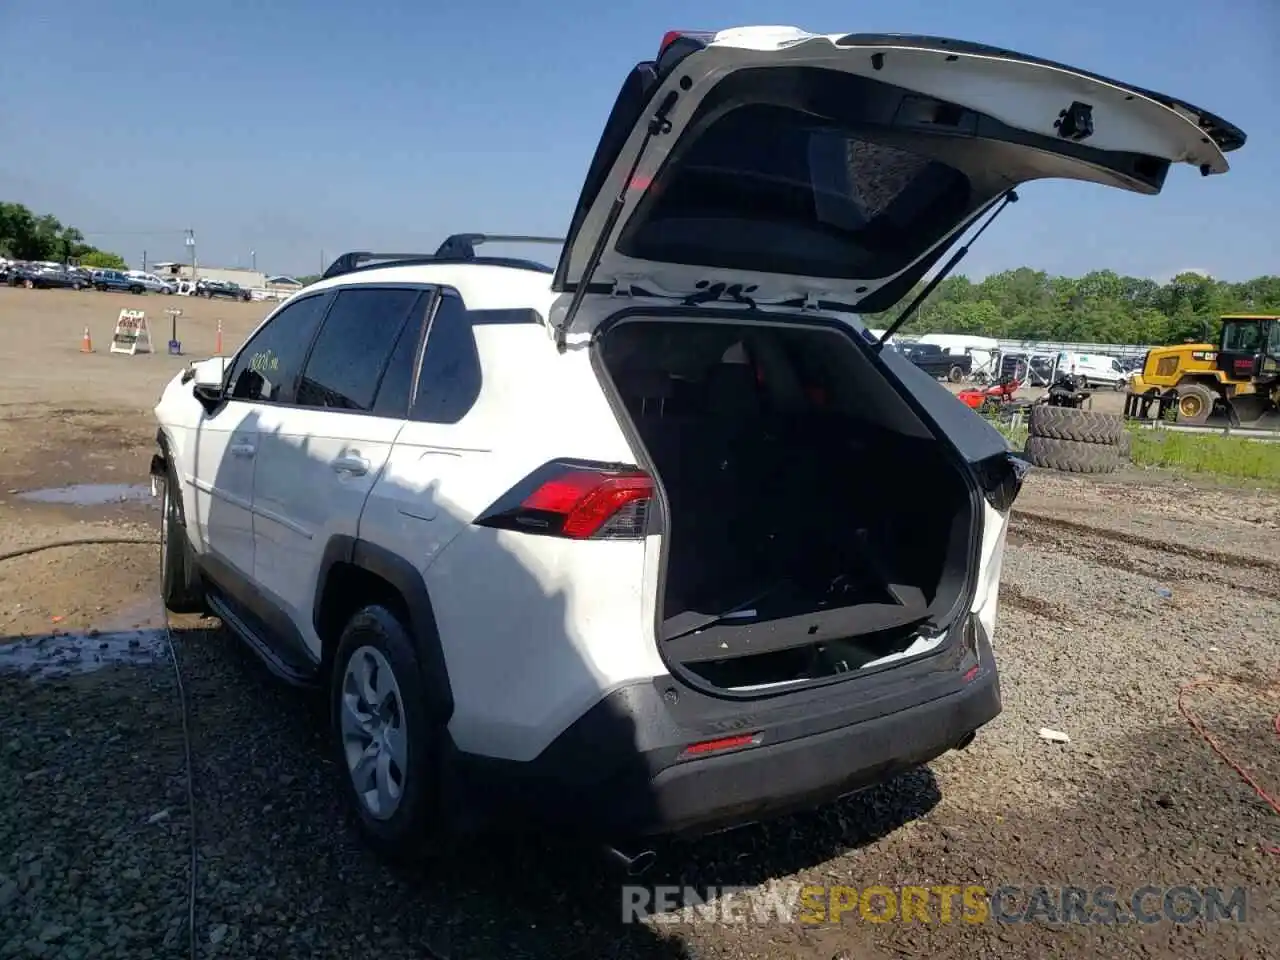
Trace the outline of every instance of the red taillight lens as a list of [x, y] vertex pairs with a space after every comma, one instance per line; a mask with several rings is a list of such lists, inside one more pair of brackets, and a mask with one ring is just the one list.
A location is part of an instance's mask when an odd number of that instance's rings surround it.
[[612, 520], [619, 519], [614, 534], [629, 534], [636, 518], [634, 509], [623, 515], [624, 508], [651, 500], [654, 485], [647, 475], [640, 472], [608, 475], [591, 471], [578, 470], [570, 472], [544, 483], [522, 502], [525, 509], [546, 511], [563, 515], [564, 519], [560, 531], [561, 535], [582, 540], [602, 533]]
[[481, 525], [576, 539], [639, 539], [645, 537], [649, 505], [654, 493], [654, 483], [646, 473], [633, 469], [601, 468], [556, 463], [543, 468], [518, 488], [521, 492], [505, 497], [474, 522]]

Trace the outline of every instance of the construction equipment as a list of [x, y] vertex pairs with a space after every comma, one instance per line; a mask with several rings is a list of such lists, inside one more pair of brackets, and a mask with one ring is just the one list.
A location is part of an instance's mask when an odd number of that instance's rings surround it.
[[1148, 352], [1142, 368], [1130, 380], [1125, 410], [1126, 417], [1146, 419], [1154, 415], [1164, 420], [1173, 412], [1180, 424], [1205, 425], [1218, 410], [1225, 414], [1232, 426], [1252, 423], [1276, 413], [1280, 406], [1280, 315], [1224, 315], [1218, 344], [1188, 343], [1155, 348]]
[[1088, 388], [1088, 381], [1086, 377], [1063, 373], [1059, 373], [1043, 396], [1037, 402], [1053, 406], [1080, 409], [1092, 395]]

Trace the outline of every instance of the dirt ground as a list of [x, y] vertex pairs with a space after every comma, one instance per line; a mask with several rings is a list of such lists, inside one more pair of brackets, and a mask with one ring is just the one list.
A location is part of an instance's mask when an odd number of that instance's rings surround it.
[[[1155, 471], [1127, 471], [1097, 481], [1036, 472], [1017, 506], [1007, 547], [997, 639], [1005, 712], [967, 749], [830, 808], [689, 843], [664, 843], [650, 884], [762, 888], [770, 884], [1020, 887], [1019, 906], [1035, 887], [1113, 888], [1122, 905], [1143, 886], [1157, 912], [1169, 888], [1245, 890], [1246, 919], [1075, 924], [1042, 914], [1025, 922], [946, 923], [935, 906], [929, 922], [873, 922], [852, 909], [841, 923], [736, 922], [678, 910], [624, 926], [619, 885], [593, 856], [530, 843], [482, 846], [476, 856], [418, 871], [391, 870], [364, 852], [344, 823], [315, 703], [272, 682], [214, 623], [179, 623], [175, 635], [191, 710], [200, 857], [196, 928], [203, 949], [220, 956], [542, 957], [854, 958], [907, 957], [1273, 957], [1280, 928], [1280, 819], [1189, 723], [1189, 713], [1271, 797], [1280, 796], [1280, 627], [1280, 498], [1257, 490], [1198, 485]], [[0, 956], [183, 956], [188, 858], [181, 732], [170, 667], [164, 662], [153, 545], [121, 544], [58, 549], [6, 562], [0, 576]], [[219, 319], [227, 353], [269, 312], [270, 304], [0, 288], [0, 552], [65, 538], [156, 537], [155, 505], [141, 493], [156, 433], [150, 410], [164, 382], [191, 358], [211, 355]], [[146, 309], [159, 352], [132, 357], [108, 355], [112, 325], [121, 308]], [[77, 504], [31, 501], [22, 494], [72, 484], [114, 485], [118, 502]], [[69, 661], [118, 664], [44, 679], [3, 667]], [[178, 332], [187, 358], [168, 357], [166, 307], [182, 308]], [[1068, 733], [1069, 744], [1042, 739], [1041, 727]], [[79, 352], [86, 325], [96, 352]]]

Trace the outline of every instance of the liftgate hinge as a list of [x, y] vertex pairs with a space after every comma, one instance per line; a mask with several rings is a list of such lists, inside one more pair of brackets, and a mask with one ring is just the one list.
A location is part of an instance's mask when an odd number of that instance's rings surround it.
[[610, 294], [611, 297], [618, 297], [629, 298], [634, 297], [636, 277], [626, 276], [623, 276], [613, 279]]

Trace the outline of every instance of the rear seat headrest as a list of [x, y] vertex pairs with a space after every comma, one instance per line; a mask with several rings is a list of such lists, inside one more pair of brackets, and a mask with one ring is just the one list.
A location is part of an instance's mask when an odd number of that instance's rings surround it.
[[674, 385], [671, 377], [664, 372], [650, 369], [632, 369], [618, 372], [614, 379], [624, 395], [640, 398], [668, 398], [674, 393]]

